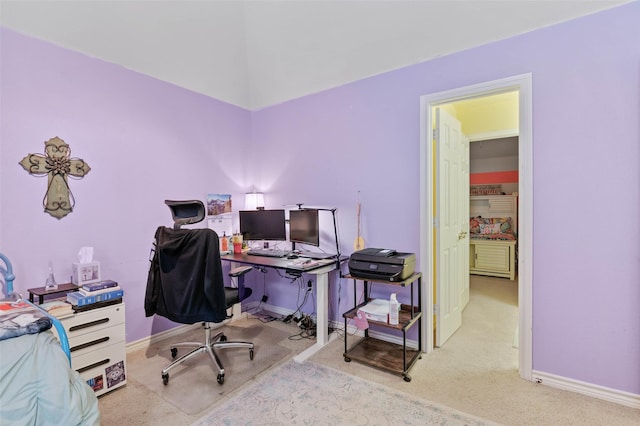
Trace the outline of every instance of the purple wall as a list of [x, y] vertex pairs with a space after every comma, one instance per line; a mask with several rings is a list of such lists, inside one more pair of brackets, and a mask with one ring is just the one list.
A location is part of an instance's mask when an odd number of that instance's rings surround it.
[[[533, 81], [534, 216], [533, 221], [533, 369], [632, 393], [640, 394], [640, 270], [639, 135], [640, 3], [636, 3], [385, 74], [259, 111], [253, 116], [254, 144], [260, 152], [259, 177], [274, 184], [274, 192], [287, 193], [286, 202], [301, 201], [339, 206], [342, 242], [348, 252], [355, 235], [355, 195], [359, 188], [363, 205], [363, 233], [368, 245], [417, 252], [419, 248], [419, 99], [422, 95], [531, 72]], [[349, 303], [342, 292], [343, 307]]]
[[[164, 204], [165, 199], [206, 199], [206, 193], [230, 193], [239, 198], [248, 187], [244, 164], [239, 153], [246, 149], [251, 137], [249, 112], [141, 75], [116, 66], [2, 29], [1, 36], [1, 66], [0, 225], [0, 250], [12, 260], [16, 277], [15, 289], [26, 295], [26, 288], [44, 286], [48, 262], [52, 261], [58, 282], [68, 282], [79, 248], [85, 246], [95, 246], [95, 259], [101, 262], [103, 277], [118, 281], [126, 291], [127, 341], [133, 341], [165, 329], [169, 323], [160, 319], [144, 317], [143, 304], [149, 253], [156, 226], [172, 224], [170, 212]], [[46, 191], [47, 179], [30, 176], [18, 163], [27, 153], [43, 153], [44, 141], [58, 135], [71, 146], [71, 155], [85, 160], [92, 169], [83, 180], [70, 180], [69, 185], [76, 200], [75, 210], [60, 221], [43, 212], [42, 201]]]
[[[363, 207], [362, 231], [368, 245], [419, 252], [419, 98], [423, 95], [525, 73], [533, 75], [534, 216], [533, 221], [533, 369], [640, 395], [640, 207], [639, 140], [640, 2], [632, 4], [388, 73], [250, 113], [98, 61], [2, 30], [2, 76], [0, 249], [15, 262], [18, 290], [43, 284], [48, 260], [52, 259], [63, 277], [81, 245], [96, 245], [96, 258], [102, 262], [104, 275], [120, 281], [127, 290], [127, 341], [133, 341], [166, 327], [143, 317], [142, 305], [150, 241], [156, 226], [169, 221], [163, 198], [203, 198], [207, 192], [228, 192], [238, 196], [253, 183], [267, 194], [267, 209], [296, 202], [337, 208], [342, 250], [349, 254], [356, 234], [355, 194], [360, 190]], [[45, 189], [45, 181], [27, 175], [16, 163], [27, 153], [42, 151], [42, 142], [57, 135], [70, 143], [74, 155], [83, 158], [94, 168], [84, 180], [70, 182], [77, 200], [76, 211], [60, 222], [41, 213], [40, 203]], [[289, 282], [269, 272], [269, 302], [287, 309], [296, 309], [295, 291]], [[333, 279], [330, 316], [336, 320], [351, 302], [351, 284]], [[254, 288], [262, 295], [262, 277], [254, 273]]]

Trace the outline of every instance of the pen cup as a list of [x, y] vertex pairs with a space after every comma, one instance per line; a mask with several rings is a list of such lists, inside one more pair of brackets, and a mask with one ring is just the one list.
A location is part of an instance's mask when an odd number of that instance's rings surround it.
[[238, 254], [242, 253], [243, 238], [242, 234], [234, 234], [232, 239], [233, 243], [233, 249], [234, 253]]

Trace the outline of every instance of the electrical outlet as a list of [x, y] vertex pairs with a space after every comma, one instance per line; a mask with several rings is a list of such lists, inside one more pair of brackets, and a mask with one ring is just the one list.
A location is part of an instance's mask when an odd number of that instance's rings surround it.
[[267, 295], [263, 295], [261, 301], [264, 303], [266, 303], [268, 299], [268, 296]]

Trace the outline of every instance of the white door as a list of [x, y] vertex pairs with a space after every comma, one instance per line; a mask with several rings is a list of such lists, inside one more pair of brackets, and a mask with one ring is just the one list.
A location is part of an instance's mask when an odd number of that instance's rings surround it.
[[469, 200], [468, 182], [469, 176], [469, 156], [468, 139], [461, 133], [461, 123], [441, 108], [436, 108], [436, 128], [434, 132], [436, 151], [436, 218], [435, 222], [436, 244], [436, 335], [435, 346], [442, 346], [462, 324], [462, 312], [469, 298], [468, 222]]

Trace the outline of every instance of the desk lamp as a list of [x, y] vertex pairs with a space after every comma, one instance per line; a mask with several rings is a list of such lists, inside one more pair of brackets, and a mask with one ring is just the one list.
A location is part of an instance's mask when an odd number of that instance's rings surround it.
[[264, 210], [265, 206], [264, 198], [264, 194], [259, 192], [253, 192], [245, 194], [245, 210]]

